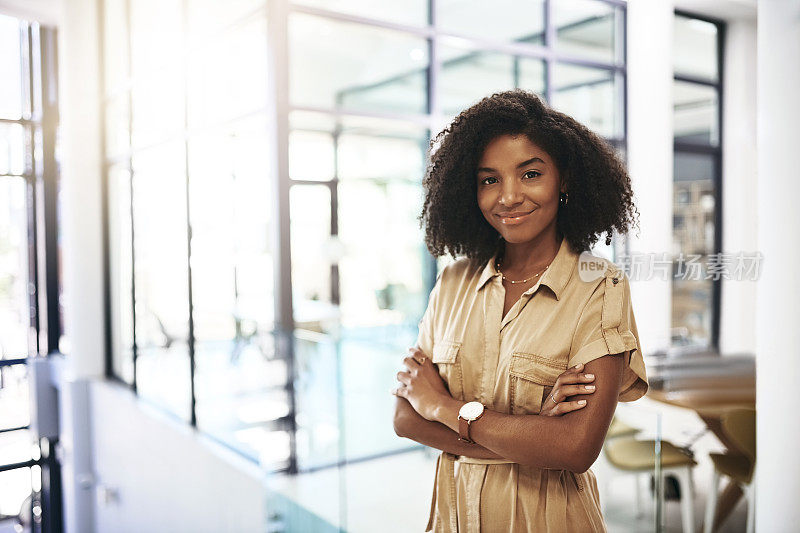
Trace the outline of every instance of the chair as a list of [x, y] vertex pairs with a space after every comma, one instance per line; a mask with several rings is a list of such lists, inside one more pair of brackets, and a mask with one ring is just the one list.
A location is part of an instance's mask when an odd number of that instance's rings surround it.
[[709, 454], [714, 466], [706, 509], [704, 524], [704, 533], [709, 533], [713, 531], [718, 495], [718, 487], [721, 475], [727, 476], [741, 487], [747, 501], [747, 516], [746, 529], [747, 533], [754, 533], [755, 486], [753, 482], [755, 470], [756, 448], [755, 419], [756, 415], [754, 409], [744, 408], [733, 408], [723, 413], [721, 419], [723, 429], [728, 436], [745, 454], [733, 452]]
[[[661, 470], [663, 476], [672, 475], [677, 479], [681, 494], [681, 507], [683, 531], [689, 533], [694, 533], [694, 491], [692, 475], [692, 468], [697, 465], [692, 456], [683, 449], [676, 446], [670, 442], [661, 440]], [[630, 436], [615, 438], [605, 443], [603, 448], [607, 461], [616, 469], [637, 474], [642, 473], [653, 473], [655, 466], [655, 440], [638, 440]], [[637, 476], [637, 511], [640, 504]]]
[[[623, 422], [614, 415], [608, 429], [603, 445], [603, 451], [607, 443], [616, 438], [623, 437], [632, 437], [639, 433], [641, 430]], [[604, 474], [601, 478], [603, 485], [603, 490], [599, 491], [600, 493], [601, 507], [605, 508], [605, 503], [606, 495], [610, 493], [610, 476]], [[637, 516], [641, 514], [639, 511], [641, 508], [641, 497], [638, 488], [638, 479], [636, 480], [637, 488], [635, 492], [636, 496], [636, 500]], [[605, 458], [605, 454], [601, 454], [600, 463], [596, 463], [596, 465], [600, 464], [612, 467]]]
[[621, 421], [614, 415], [607, 431], [605, 441], [607, 442], [613, 439], [621, 437], [631, 437], [639, 433], [641, 430], [625, 423]]

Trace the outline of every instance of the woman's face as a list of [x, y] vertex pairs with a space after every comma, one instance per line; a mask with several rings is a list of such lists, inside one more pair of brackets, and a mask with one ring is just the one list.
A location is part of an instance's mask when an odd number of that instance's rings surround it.
[[557, 168], [549, 155], [537, 145], [530, 141], [526, 135], [501, 135], [491, 141], [484, 150], [477, 169], [477, 202], [485, 218], [500, 234], [507, 243], [519, 243], [528, 242], [541, 236], [543, 231], [555, 225], [561, 189], [561, 181]]

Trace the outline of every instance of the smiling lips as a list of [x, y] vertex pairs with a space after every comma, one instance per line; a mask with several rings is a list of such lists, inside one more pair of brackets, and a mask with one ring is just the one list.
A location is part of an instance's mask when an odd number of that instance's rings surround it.
[[510, 224], [516, 224], [526, 219], [534, 210], [527, 212], [514, 212], [497, 214], [503, 224], [509, 225]]

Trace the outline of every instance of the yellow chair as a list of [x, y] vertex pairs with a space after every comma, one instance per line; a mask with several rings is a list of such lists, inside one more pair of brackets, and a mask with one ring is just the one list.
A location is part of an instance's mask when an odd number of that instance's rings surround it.
[[[640, 429], [629, 425], [621, 421], [614, 415], [607, 431], [603, 446], [603, 451], [607, 443], [616, 438], [623, 437], [632, 437], [639, 433]], [[611, 477], [607, 472], [598, 476], [598, 482], [602, 484], [602, 489], [599, 493], [601, 504], [601, 508], [605, 509], [607, 496], [610, 492], [610, 485]], [[593, 467], [608, 470], [612, 469], [614, 466], [609, 464], [603, 452]], [[642, 513], [638, 512], [641, 508], [641, 497], [638, 488], [638, 481], [637, 479], [636, 500], [637, 517]], [[602, 471], [598, 469], [598, 474]]]
[[706, 514], [704, 522], [704, 533], [711, 533], [713, 529], [718, 495], [718, 487], [721, 475], [727, 476], [739, 485], [742, 489], [747, 501], [747, 522], [746, 529], [747, 533], [754, 533], [755, 486], [753, 482], [755, 470], [756, 448], [756, 435], [755, 431], [756, 415], [754, 409], [744, 408], [733, 408], [723, 413], [721, 418], [722, 428], [731, 440], [740, 447], [744, 454], [732, 453], [713, 453], [709, 454], [714, 466], [706, 509]]
[[[694, 491], [692, 475], [692, 468], [697, 465], [693, 458], [682, 449], [667, 441], [661, 440], [661, 466], [662, 476], [672, 475], [678, 480], [681, 496], [681, 505], [683, 532], [694, 533]], [[604, 445], [604, 451], [607, 461], [616, 469], [637, 474], [655, 472], [655, 440], [640, 440], [627, 436], [607, 441]], [[639, 505], [639, 484], [637, 479], [637, 510]]]
[[641, 431], [640, 429], [629, 425], [621, 421], [615, 416], [614, 416], [609, 426], [605, 439], [606, 443], [612, 439], [620, 437], [630, 437], [635, 435]]

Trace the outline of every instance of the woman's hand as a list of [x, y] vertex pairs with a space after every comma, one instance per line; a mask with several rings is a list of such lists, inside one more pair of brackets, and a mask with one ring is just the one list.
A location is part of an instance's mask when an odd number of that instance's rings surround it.
[[417, 413], [427, 420], [435, 421], [435, 410], [443, 399], [451, 397], [445, 383], [441, 377], [435, 364], [420, 350], [416, 346], [408, 349], [412, 356], [403, 358], [403, 363], [407, 367], [406, 371], [397, 372], [397, 378], [400, 384], [397, 388], [392, 390], [393, 394], [407, 399]]
[[574, 367], [570, 367], [559, 376], [550, 394], [543, 404], [539, 416], [560, 416], [564, 414], [581, 408], [586, 405], [586, 400], [571, 401], [567, 402], [565, 398], [579, 394], [588, 394], [594, 392], [596, 386], [585, 384], [594, 380], [594, 375], [580, 373], [583, 369], [583, 363]]

